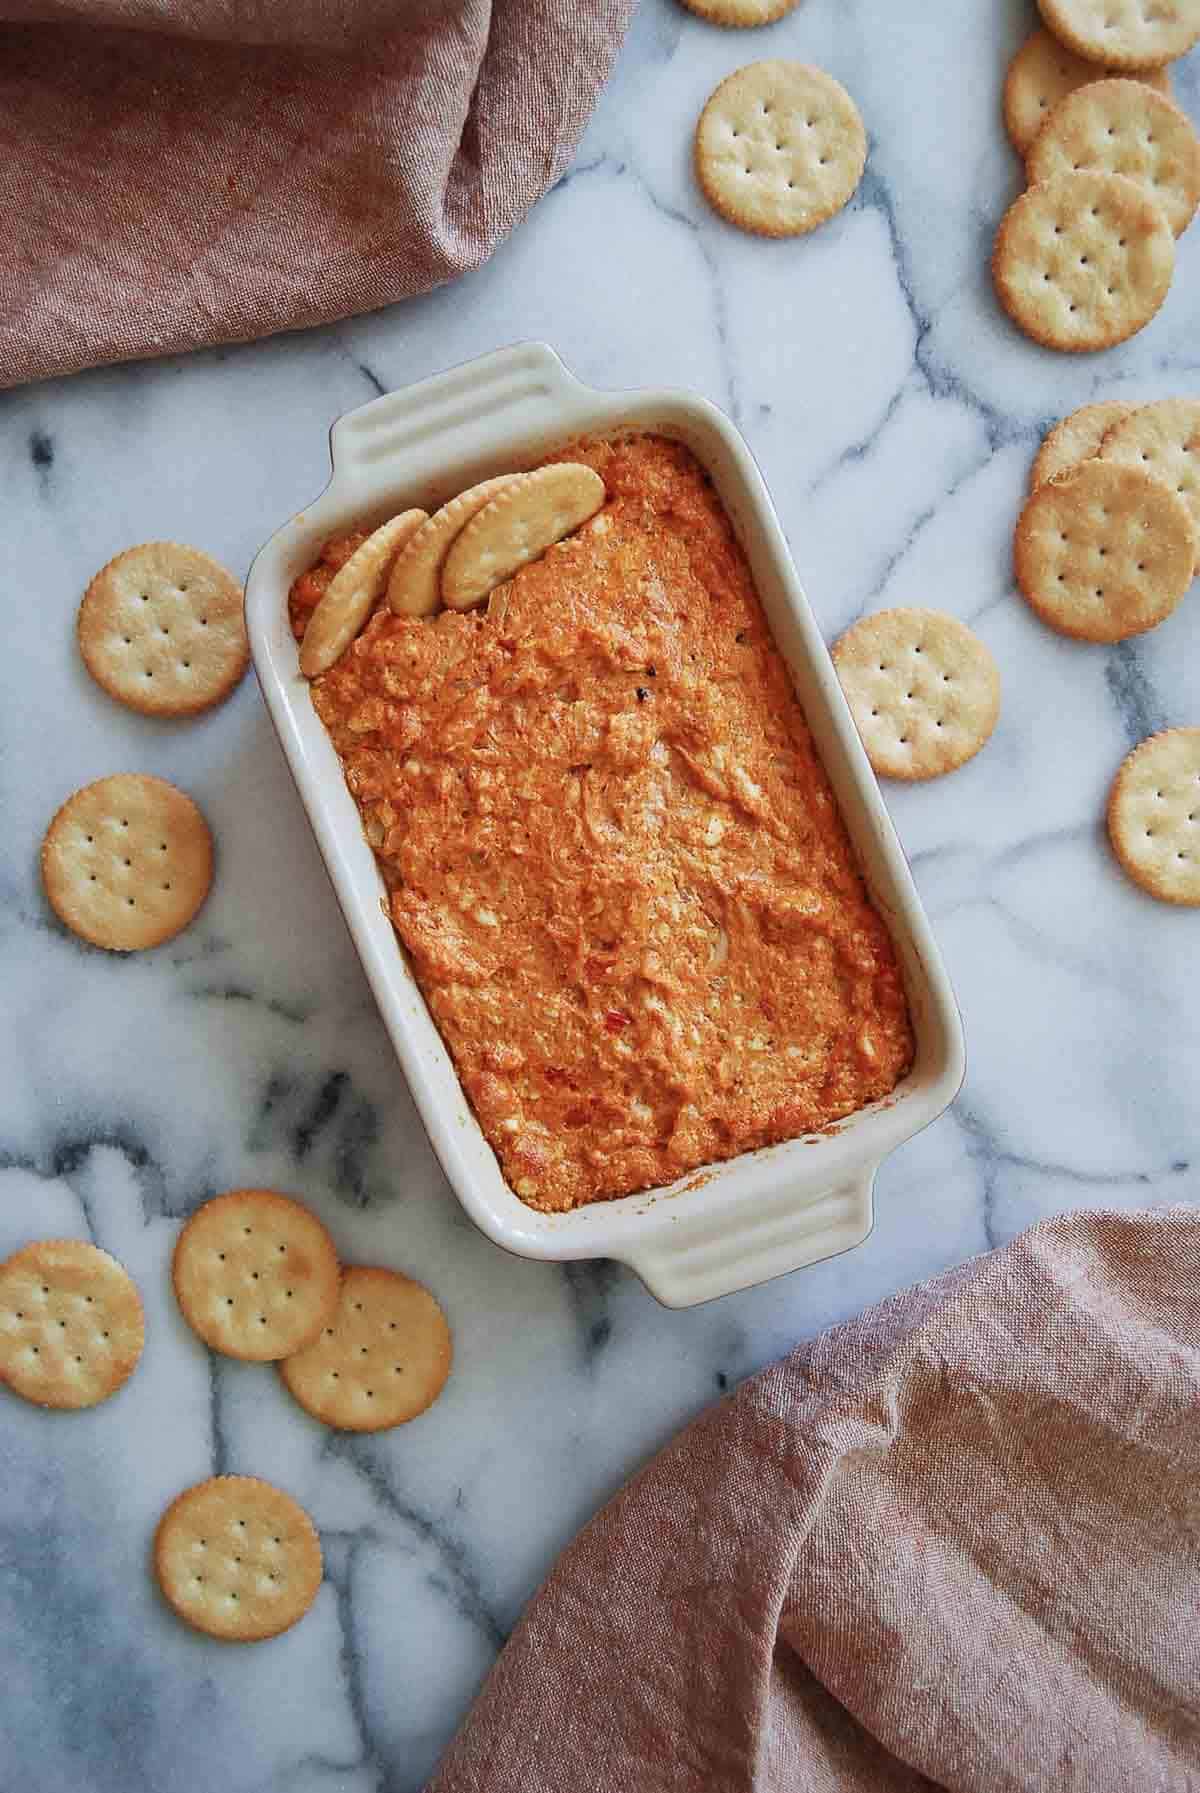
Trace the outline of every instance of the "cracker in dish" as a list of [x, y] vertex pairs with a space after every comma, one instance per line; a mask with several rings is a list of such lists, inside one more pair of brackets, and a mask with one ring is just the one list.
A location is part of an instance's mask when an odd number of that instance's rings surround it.
[[441, 575], [442, 596], [450, 608], [464, 611], [483, 601], [494, 588], [591, 518], [604, 504], [604, 484], [591, 467], [565, 462], [544, 467], [506, 486], [464, 526], [447, 553]]
[[413, 535], [393, 565], [387, 589], [387, 602], [396, 614], [420, 617], [428, 616], [438, 609], [441, 601], [441, 574], [446, 557], [456, 539], [470, 519], [523, 475], [506, 474], [481, 481], [442, 505]]
[[402, 549], [428, 519], [428, 513], [418, 508], [406, 510], [374, 530], [335, 574], [308, 619], [299, 655], [300, 671], [310, 679], [329, 669], [350, 645], [385, 592], [392, 567]]

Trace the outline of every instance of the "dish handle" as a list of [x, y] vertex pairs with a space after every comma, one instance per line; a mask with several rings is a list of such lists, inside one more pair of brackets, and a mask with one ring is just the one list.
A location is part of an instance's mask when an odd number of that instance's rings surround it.
[[507, 347], [373, 400], [340, 417], [331, 430], [331, 457], [336, 473], [367, 472], [383, 462], [393, 478], [423, 475], [432, 456], [441, 465], [454, 465], [457, 459], [485, 461], [508, 452], [513, 441], [561, 431], [564, 415], [592, 390], [576, 379], [548, 344], [534, 341]]
[[877, 1163], [859, 1170], [840, 1184], [815, 1195], [798, 1199], [794, 1191], [781, 1190], [774, 1199], [756, 1203], [752, 1214], [680, 1215], [677, 1226], [621, 1256], [659, 1302], [672, 1309], [689, 1307], [737, 1291], [840, 1254], [866, 1241], [874, 1226], [873, 1189]]

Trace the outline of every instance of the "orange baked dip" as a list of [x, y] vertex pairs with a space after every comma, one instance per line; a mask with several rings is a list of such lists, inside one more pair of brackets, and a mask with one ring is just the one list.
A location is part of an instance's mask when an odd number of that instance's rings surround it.
[[[331, 733], [388, 889], [392, 918], [484, 1132], [517, 1194], [534, 1208], [557, 1211], [667, 1183], [695, 1167], [820, 1128], [891, 1091], [912, 1063], [913, 1037], [893, 946], [868, 897], [784, 664], [772, 643], [745, 559], [708, 477], [686, 449], [666, 439], [640, 435], [571, 446], [605, 480], [608, 503], [590, 523], [495, 590], [485, 610], [414, 620], [380, 609], [336, 665], [312, 684], [312, 701]], [[363, 537], [339, 538], [291, 589], [291, 619], [298, 636], [335, 570]]]

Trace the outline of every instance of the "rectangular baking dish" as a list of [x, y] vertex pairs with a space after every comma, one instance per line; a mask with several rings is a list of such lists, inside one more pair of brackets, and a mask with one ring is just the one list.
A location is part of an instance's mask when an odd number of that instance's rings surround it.
[[[602, 1257], [628, 1264], [662, 1303], [680, 1308], [753, 1285], [861, 1244], [873, 1225], [873, 1179], [882, 1158], [937, 1117], [956, 1095], [965, 1069], [961, 1024], [941, 958], [761, 476], [740, 434], [722, 413], [698, 395], [666, 390], [604, 393], [577, 382], [547, 345], [532, 343], [505, 349], [366, 404], [342, 417], [331, 430], [332, 478], [320, 498], [271, 536], [252, 564], [246, 596], [249, 633], [259, 681], [342, 909], [419, 1112], [447, 1178], [470, 1218], [493, 1242], [521, 1256], [552, 1261]], [[631, 428], [660, 432], [685, 443], [707, 468], [748, 557], [761, 599], [833, 786], [871, 892], [898, 948], [917, 1040], [913, 1070], [891, 1096], [817, 1134], [741, 1156], [664, 1188], [556, 1215], [538, 1214], [512, 1193], [476, 1121], [381, 902], [383, 886], [333, 746], [313, 708], [287, 620], [287, 590], [328, 537], [353, 525], [372, 525], [406, 506], [433, 507], [484, 476], [527, 467], [574, 438]]]

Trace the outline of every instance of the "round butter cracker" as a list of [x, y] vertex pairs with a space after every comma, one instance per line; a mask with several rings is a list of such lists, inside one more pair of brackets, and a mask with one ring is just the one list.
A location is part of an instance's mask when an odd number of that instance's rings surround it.
[[185, 717], [204, 711], [227, 697], [243, 676], [250, 657], [241, 586], [225, 568], [201, 550], [171, 542], [149, 542], [124, 550], [97, 573], [84, 594], [77, 620], [77, 636], [83, 660], [94, 680], [114, 698], [140, 713], [162, 717]]
[[1056, 38], [1083, 58], [1124, 70], [1156, 69], [1185, 54], [1200, 37], [1200, 11], [1195, 0], [1037, 0], [1043, 21]]
[[1200, 400], [1174, 399], [1139, 406], [1124, 419], [1117, 420], [1105, 435], [1100, 451], [1100, 460], [1135, 467], [1168, 485], [1189, 508], [1200, 551]]
[[904, 780], [924, 780], [954, 770], [976, 755], [993, 732], [1000, 709], [1000, 676], [989, 649], [968, 627], [947, 613], [917, 608], [897, 608], [867, 617], [849, 628], [831, 650], [834, 663], [867, 755], [878, 774]]
[[211, 1348], [237, 1358], [271, 1362], [308, 1347], [337, 1309], [340, 1268], [335, 1248], [326, 1228], [306, 1207], [272, 1190], [242, 1189], [210, 1199], [193, 1214], [180, 1233], [173, 1256], [172, 1275], [179, 1306], [189, 1324]]
[[1134, 407], [1121, 401], [1100, 401], [1081, 407], [1053, 426], [1045, 437], [1032, 466], [1029, 483], [1031, 491], [1075, 465], [1098, 454], [1107, 431], [1131, 413]]
[[352, 1266], [345, 1269], [337, 1312], [309, 1349], [290, 1356], [279, 1365], [279, 1373], [292, 1395], [309, 1413], [330, 1427], [363, 1432], [387, 1429], [409, 1421], [429, 1407], [443, 1389], [452, 1364], [452, 1338], [444, 1314], [432, 1294], [419, 1283], [399, 1273], [379, 1267]]
[[1191, 583], [1195, 538], [1187, 506], [1166, 485], [1136, 468], [1093, 457], [1038, 488], [1026, 500], [1014, 536], [1014, 567], [1021, 592], [1042, 620], [1066, 636], [1099, 643], [1113, 643], [1153, 628], [1173, 612]]
[[1062, 174], [1090, 170], [1119, 174], [1142, 184], [1163, 208], [1176, 238], [1188, 227], [1200, 201], [1200, 143], [1186, 112], [1139, 80], [1115, 78], [1091, 82], [1063, 99], [1050, 116], [1029, 150], [1026, 173], [1031, 184], [1044, 183]]
[[1129, 876], [1147, 892], [1163, 901], [1187, 906], [1200, 906], [1200, 727], [1170, 729], [1145, 740], [1124, 760], [1112, 784], [1107, 811], [1107, 826], [1113, 850]]
[[503, 491], [528, 475], [506, 474], [482, 481], [441, 506], [417, 531], [398, 556], [390, 574], [387, 597], [390, 608], [398, 614], [420, 617], [432, 614], [440, 606], [442, 567], [451, 546], [466, 524]]
[[310, 1608], [322, 1583], [323, 1563], [319, 1537], [307, 1513], [290, 1496], [260, 1478], [233, 1475], [216, 1477], [183, 1491], [166, 1511], [156, 1530], [153, 1552], [155, 1572], [165, 1600], [183, 1621], [209, 1636], [232, 1642], [254, 1642], [273, 1637], [292, 1627]]
[[774, 23], [794, 10], [800, 0], [682, 0], [688, 10], [710, 23], [727, 28], [752, 28]]
[[[1112, 72], [1076, 55], [1041, 27], [1033, 32], [1012, 58], [1004, 85], [1003, 106], [1006, 128], [1015, 149], [1024, 156], [1057, 104], [1083, 85], [1099, 81]], [[1172, 91], [1170, 73], [1166, 68], [1141, 74], [1136, 78], [1169, 97]]]
[[1064, 174], [1027, 189], [1006, 212], [997, 233], [991, 268], [999, 300], [1015, 323], [1034, 340], [1048, 347], [1074, 352], [1102, 350], [1127, 339], [1153, 319], [1168, 291], [1175, 263], [1174, 234], [1162, 208], [1141, 184], [1117, 174], [1085, 172]]
[[143, 1308], [135, 1284], [121, 1263], [90, 1243], [69, 1239], [42, 1240], [21, 1248], [0, 1265], [0, 1381], [29, 1402], [58, 1410], [79, 1410], [101, 1403], [124, 1385], [140, 1360], [144, 1338]]
[[535, 470], [503, 491], [475, 515], [456, 538], [446, 557], [441, 576], [441, 593], [448, 607], [464, 611], [483, 601], [493, 589], [598, 513], [606, 498], [604, 482], [593, 469], [581, 463], [559, 462]]
[[165, 781], [142, 774], [117, 774], [97, 781], [74, 793], [60, 808], [49, 825], [41, 849], [41, 874], [49, 903], [66, 926], [89, 943], [113, 951], [135, 951], [162, 944], [186, 928], [204, 902], [212, 882], [213, 842], [205, 819], [191, 798]]
[[775, 60], [752, 63], [730, 75], [713, 92], [700, 117], [695, 134], [694, 159], [698, 181], [708, 201], [725, 220], [752, 233], [778, 238], [808, 233], [843, 208], [861, 181], [867, 153], [866, 131], [855, 103], [839, 82], [822, 70], [795, 61]]
[[334, 576], [308, 620], [299, 653], [300, 670], [306, 678], [316, 677], [334, 665], [364, 626], [385, 591], [394, 561], [407, 543], [429, 519], [424, 509], [410, 509], [389, 520], [371, 533]]

